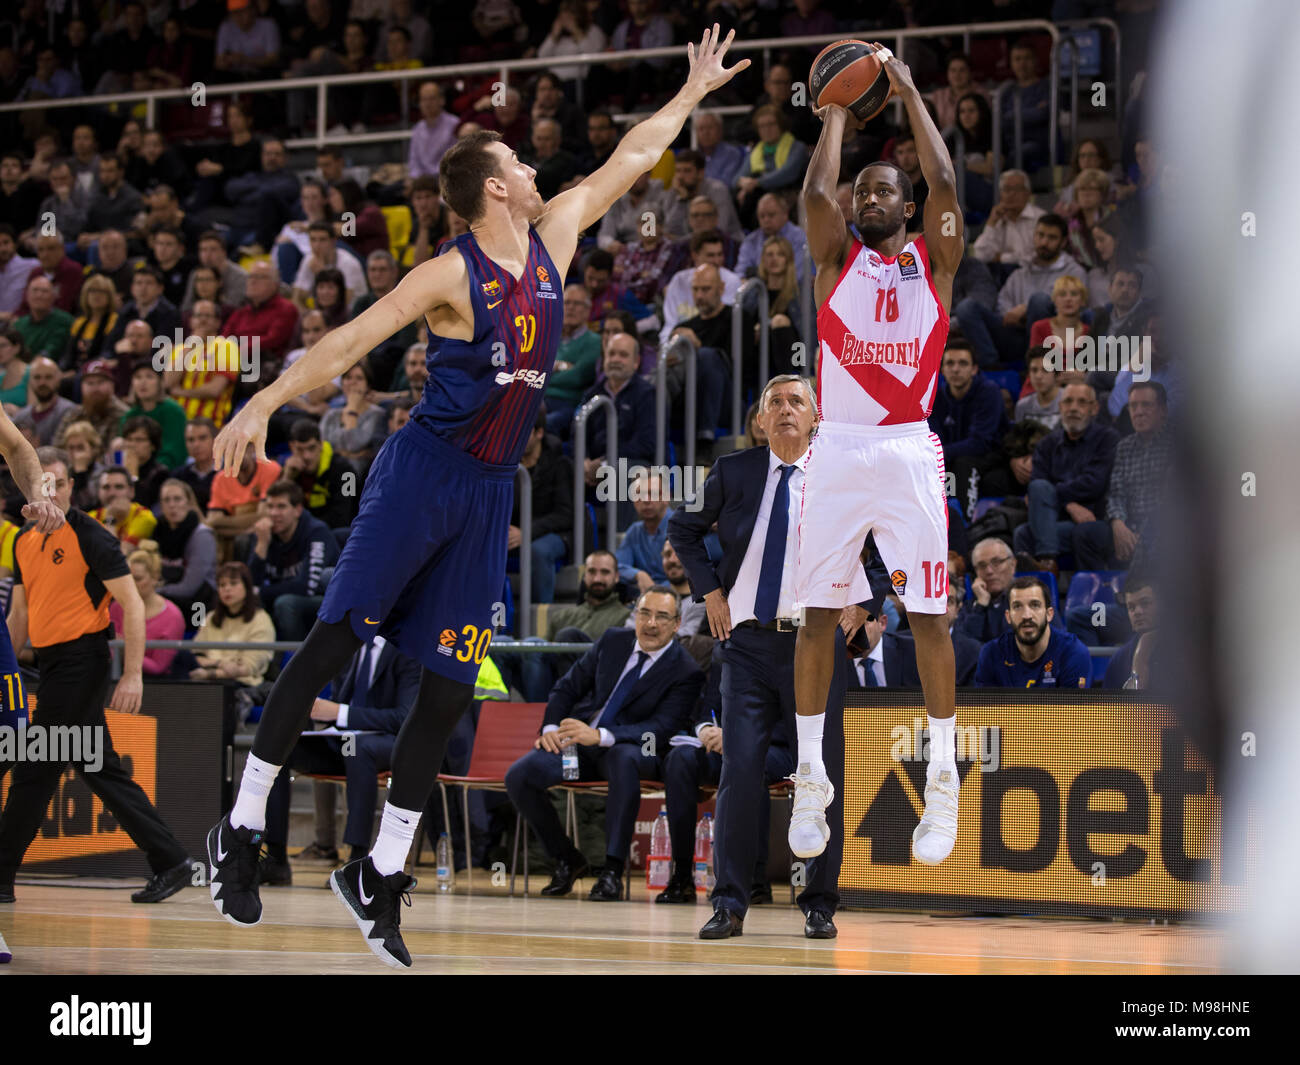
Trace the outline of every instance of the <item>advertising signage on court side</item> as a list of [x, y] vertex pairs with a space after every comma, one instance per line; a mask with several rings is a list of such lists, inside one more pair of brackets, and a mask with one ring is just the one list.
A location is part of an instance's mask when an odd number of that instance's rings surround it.
[[968, 743], [958, 742], [958, 767], [962, 779], [959, 833], [953, 854], [939, 867], [927, 867], [911, 859], [911, 834], [921, 815], [925, 779], [924, 712], [919, 693], [874, 693], [851, 696], [846, 712], [845, 849], [840, 886], [845, 905], [939, 911], [1165, 918], [1237, 910], [1242, 905], [1254, 841], [1234, 832], [1223, 838], [1223, 805], [1212, 770], [1168, 708], [1096, 691], [1032, 697], [1020, 693], [958, 693], [957, 721], [969, 730]]

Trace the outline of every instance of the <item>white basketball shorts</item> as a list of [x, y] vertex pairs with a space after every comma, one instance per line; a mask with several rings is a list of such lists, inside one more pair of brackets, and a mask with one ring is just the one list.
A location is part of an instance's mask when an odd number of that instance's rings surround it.
[[940, 614], [946, 612], [948, 521], [942, 446], [925, 421], [884, 427], [822, 422], [815, 435], [804, 478], [795, 579], [796, 607], [840, 608], [871, 598], [860, 557], [867, 534], [872, 532], [895, 593], [909, 612]]

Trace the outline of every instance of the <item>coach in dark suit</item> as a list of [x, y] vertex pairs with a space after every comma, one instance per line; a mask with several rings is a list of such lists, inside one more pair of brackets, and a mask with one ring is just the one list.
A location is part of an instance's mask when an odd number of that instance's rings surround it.
[[[669, 538], [687, 570], [695, 596], [705, 602], [712, 635], [724, 641], [721, 695], [727, 725], [716, 817], [714, 916], [700, 931], [701, 939], [725, 938], [742, 933], [757, 840], [756, 817], [766, 797], [762, 773], [774, 723], [783, 719], [789, 736], [796, 737], [794, 683], [795, 630], [791, 622], [799, 498], [816, 411], [815, 397], [806, 378], [785, 374], [771, 379], [760, 398], [759, 420], [771, 444], [728, 455], [716, 461], [704, 485], [701, 510], [677, 509], [669, 523]], [[841, 630], [825, 720], [824, 759], [836, 794], [826, 813], [832, 836], [823, 854], [810, 861], [799, 903], [806, 917], [805, 936], [831, 939], [837, 934], [832, 918], [838, 902], [837, 884], [842, 853], [843, 703], [847, 671]], [[723, 559], [714, 567], [704, 547], [704, 537], [716, 521]]]
[[507, 792], [557, 866], [542, 895], [559, 896], [570, 892], [574, 880], [586, 870], [585, 858], [565, 835], [546, 789], [562, 783], [562, 748], [577, 744], [580, 780], [606, 780], [609, 786], [606, 808], [606, 863], [588, 897], [597, 901], [618, 901], [622, 895], [622, 880], [640, 800], [640, 780], [657, 778], [661, 764], [658, 755], [642, 753], [652, 737], [651, 751], [667, 754], [670, 739], [689, 719], [705, 679], [689, 653], [674, 639], [680, 619], [677, 598], [670, 588], [655, 585], [641, 594], [635, 613], [635, 629], [609, 628], [584, 656], [560, 679], [552, 690], [535, 749], [512, 765], [505, 778]]
[[263, 871], [263, 883], [288, 884], [293, 880], [285, 855], [288, 832], [290, 797], [289, 768], [308, 773], [345, 775], [348, 812], [343, 839], [351, 846], [353, 859], [369, 851], [378, 791], [378, 774], [390, 768], [392, 751], [398, 732], [415, 702], [419, 690], [421, 666], [377, 635], [372, 643], [359, 648], [333, 686], [337, 700], [317, 698], [310, 713], [314, 723], [369, 734], [346, 737], [309, 737], [299, 740], [268, 796], [266, 820], [267, 859]]
[[919, 688], [921, 684], [916, 660], [915, 645], [910, 635], [885, 632], [886, 618], [882, 615], [868, 615], [867, 620], [847, 640], [846, 653], [848, 660], [848, 690], [855, 691], [876, 688]]

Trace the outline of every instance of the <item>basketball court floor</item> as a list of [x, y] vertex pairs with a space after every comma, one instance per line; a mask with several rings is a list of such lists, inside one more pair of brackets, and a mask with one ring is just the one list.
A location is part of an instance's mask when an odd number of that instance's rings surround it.
[[[436, 893], [431, 869], [422, 869], [413, 907], [402, 911], [402, 932], [418, 973], [677, 974], [1202, 974], [1223, 972], [1224, 933], [1203, 923], [1168, 925], [1137, 921], [938, 917], [916, 914], [853, 911], [837, 914], [838, 940], [809, 942], [802, 936], [802, 915], [786, 902], [750, 908], [742, 938], [704, 943], [695, 937], [709, 906], [655, 906], [641, 881], [633, 884], [630, 902], [597, 903], [586, 900], [587, 879], [566, 899], [512, 898], [477, 876], [473, 895]], [[264, 917], [256, 928], [237, 928], [216, 915], [206, 888], [188, 888], [160, 905], [133, 905], [129, 898], [138, 881], [18, 882], [18, 903], [0, 907], [0, 930], [15, 958], [0, 968], [0, 977], [33, 974], [345, 973], [395, 975], [364, 947], [358, 930], [325, 885], [329, 866], [295, 866], [295, 887], [263, 889]]]

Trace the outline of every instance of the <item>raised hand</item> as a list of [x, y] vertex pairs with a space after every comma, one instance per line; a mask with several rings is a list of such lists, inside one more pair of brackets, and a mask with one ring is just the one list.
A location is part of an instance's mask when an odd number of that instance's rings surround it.
[[213, 452], [215, 467], [218, 471], [227, 470], [233, 475], [237, 473], [248, 445], [253, 444], [256, 459], [265, 460], [265, 445], [267, 430], [267, 419], [253, 410], [251, 404], [246, 406], [219, 433], [214, 444]]
[[24, 519], [34, 522], [36, 531], [42, 534], [53, 532], [65, 523], [65, 515], [61, 508], [51, 499], [39, 499], [26, 503], [22, 508], [22, 515]]
[[750, 64], [749, 58], [741, 59], [732, 68], [723, 68], [722, 61], [735, 35], [734, 28], [719, 45], [720, 27], [716, 22], [711, 29], [705, 31], [697, 52], [694, 44], [688, 44], [688, 56], [690, 71], [685, 87], [696, 94], [698, 99], [702, 99], [710, 93], [728, 82], [738, 73], [748, 68]]
[[890, 82], [893, 95], [901, 96], [910, 91], [915, 93], [916, 89], [908, 66], [892, 54], [884, 45], [877, 42], [870, 42], [872, 47], [878, 51], [883, 53], [882, 58], [883, 67]]

